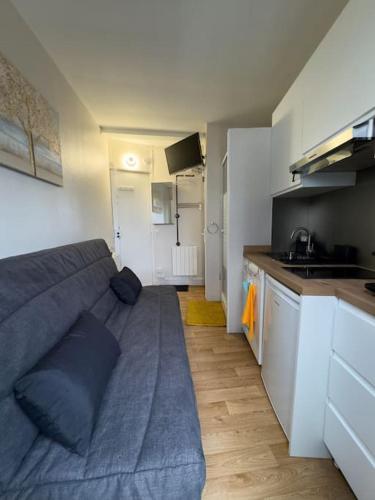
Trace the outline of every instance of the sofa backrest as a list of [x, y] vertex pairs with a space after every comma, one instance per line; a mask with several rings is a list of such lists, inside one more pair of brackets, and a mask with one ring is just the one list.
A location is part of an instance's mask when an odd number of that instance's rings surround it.
[[25, 255], [0, 260], [0, 490], [4, 488], [15, 473], [38, 435], [38, 430], [22, 412], [13, 395], [13, 387], [16, 380], [26, 372], [61, 339], [78, 317], [82, 310], [94, 309], [104, 322], [108, 318], [115, 306], [116, 300], [109, 287], [109, 281], [116, 271], [116, 267], [109, 250], [104, 240], [93, 240]]

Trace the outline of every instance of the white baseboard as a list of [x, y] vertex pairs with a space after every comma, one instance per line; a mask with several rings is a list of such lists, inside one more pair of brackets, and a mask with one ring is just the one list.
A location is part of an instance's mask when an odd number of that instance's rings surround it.
[[155, 283], [157, 285], [181, 285], [200, 286], [204, 286], [205, 282], [203, 277], [191, 277], [187, 276], [185, 277], [174, 277], [156, 278]]

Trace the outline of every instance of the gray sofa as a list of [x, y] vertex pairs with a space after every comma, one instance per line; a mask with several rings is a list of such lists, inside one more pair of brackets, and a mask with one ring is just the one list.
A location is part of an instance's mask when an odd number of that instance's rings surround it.
[[[184, 339], [177, 295], [173, 287], [144, 287], [135, 306], [128, 306], [119, 301], [109, 287], [109, 280], [117, 270], [104, 240], [94, 240], [0, 261], [0, 499], [91, 499], [184, 499], [200, 499], [205, 479], [205, 466], [195, 399]], [[13, 383], [27, 371], [64, 335], [84, 309], [89, 310], [105, 323], [119, 341], [122, 352], [106, 390], [88, 453], [85, 457], [80, 457], [42, 435], [20, 409], [13, 395]]]

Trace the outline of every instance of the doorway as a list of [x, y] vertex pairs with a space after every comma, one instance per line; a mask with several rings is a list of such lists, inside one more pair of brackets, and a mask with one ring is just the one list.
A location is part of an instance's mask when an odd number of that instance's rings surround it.
[[119, 255], [122, 266], [126, 266], [130, 268], [137, 274], [143, 285], [151, 285], [153, 281], [153, 258], [151, 224], [151, 196], [150, 179], [148, 174], [123, 171], [113, 171], [112, 176], [116, 178], [112, 180], [112, 184], [115, 188], [114, 218], [117, 223], [115, 228], [116, 234], [116, 249]]

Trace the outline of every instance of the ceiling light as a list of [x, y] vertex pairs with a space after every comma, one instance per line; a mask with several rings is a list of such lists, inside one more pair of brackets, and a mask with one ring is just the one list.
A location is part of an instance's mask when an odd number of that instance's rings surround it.
[[136, 155], [132, 153], [128, 153], [122, 156], [122, 163], [125, 168], [132, 170], [137, 170], [139, 167], [139, 157]]

